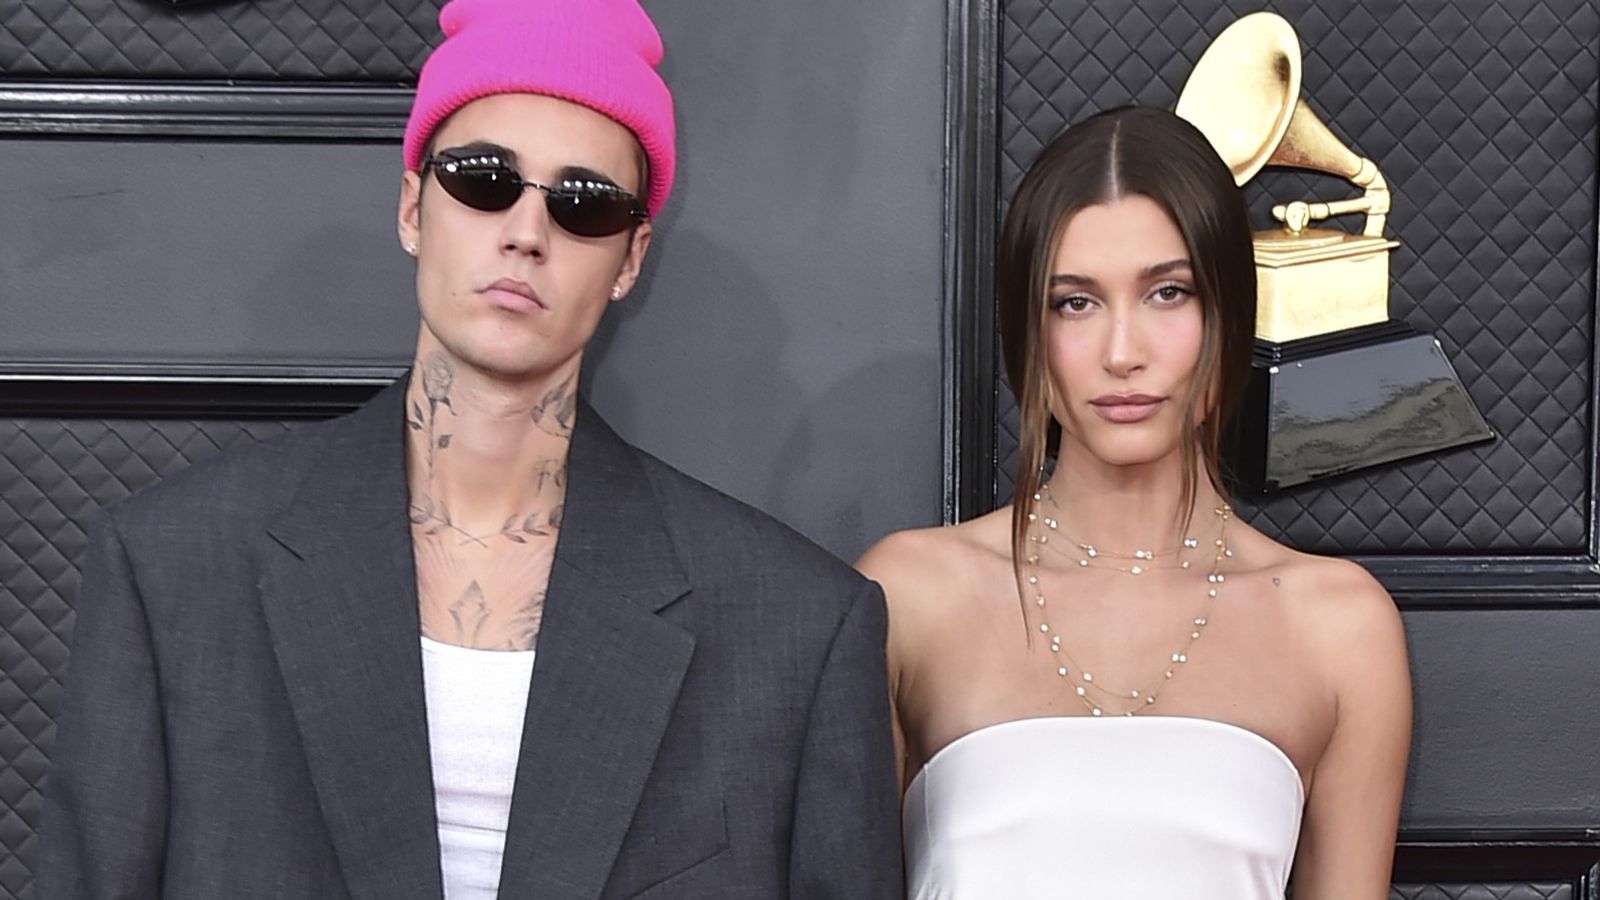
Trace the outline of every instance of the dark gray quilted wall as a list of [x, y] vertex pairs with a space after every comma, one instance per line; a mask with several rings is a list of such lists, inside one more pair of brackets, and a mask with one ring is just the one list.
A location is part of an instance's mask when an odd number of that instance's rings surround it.
[[[1304, 97], [1346, 143], [1376, 161], [1396, 193], [1388, 229], [1403, 245], [1392, 255], [1391, 315], [1437, 336], [1500, 440], [1491, 445], [1404, 464], [1243, 506], [1256, 526], [1305, 550], [1350, 554], [1587, 553], [1596, 251], [1597, 104], [1600, 92], [1600, 9], [1592, 0], [1460, 0], [1402, 3], [1385, 0], [1280, 0], [1264, 4], [1293, 22], [1305, 50]], [[1003, 11], [1000, 144], [1001, 195], [1009, 197], [1028, 161], [1065, 125], [1097, 110], [1132, 102], [1170, 107], [1209, 40], [1234, 19], [1264, 5], [1246, 0], [1055, 0], [1009, 0]], [[1248, 190], [1261, 228], [1270, 200], [1347, 195], [1333, 180], [1270, 172]], [[1009, 496], [1016, 443], [1015, 403], [1003, 388], [998, 399], [996, 502]]]
[[0, 73], [8, 77], [139, 79], [227, 79], [396, 82], [413, 80], [437, 31], [436, 17], [443, 0], [222, 0], [176, 4], [162, 0], [14, 0], [0, 5]]
[[84, 546], [85, 529], [96, 510], [237, 442], [263, 440], [284, 432], [292, 423], [281, 421], [92, 420], [0, 419], [0, 898], [24, 897], [32, 879], [26, 865], [31, 859], [40, 806], [40, 790], [54, 734], [53, 722], [72, 629], [71, 598], [75, 598], [79, 576], [76, 562]]

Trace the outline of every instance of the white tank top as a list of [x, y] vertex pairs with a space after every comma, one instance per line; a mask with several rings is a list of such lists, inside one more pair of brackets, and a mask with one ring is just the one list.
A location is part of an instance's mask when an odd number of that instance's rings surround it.
[[1282, 900], [1297, 842], [1304, 799], [1301, 776], [1285, 754], [1266, 739], [1240, 727], [1204, 719], [1158, 716], [1099, 718], [1071, 716], [1027, 719], [985, 727], [961, 737], [935, 754], [908, 786], [903, 809], [910, 900], [1146, 900], [1157, 897], [1183, 897], [1192, 900]]
[[421, 638], [428, 727], [445, 900], [496, 900], [535, 651], [486, 651]]

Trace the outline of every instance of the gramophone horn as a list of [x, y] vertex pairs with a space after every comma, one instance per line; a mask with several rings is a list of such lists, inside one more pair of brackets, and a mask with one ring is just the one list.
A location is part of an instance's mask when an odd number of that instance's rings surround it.
[[1377, 174], [1375, 165], [1352, 151], [1316, 116], [1302, 98], [1296, 102], [1289, 127], [1277, 149], [1268, 161], [1271, 165], [1289, 166], [1336, 174], [1362, 187], [1371, 185]]
[[1286, 135], [1297, 110], [1302, 68], [1300, 44], [1292, 27], [1284, 18], [1269, 12], [1258, 12], [1241, 18], [1222, 32], [1211, 44], [1196, 65], [1179, 98], [1174, 112], [1198, 127], [1232, 171], [1237, 184], [1242, 185], [1268, 164]]
[[1198, 61], [1179, 98], [1175, 112], [1196, 126], [1207, 138], [1241, 186], [1267, 165], [1295, 167], [1338, 175], [1365, 189], [1361, 198], [1323, 203], [1294, 202], [1272, 210], [1297, 235], [1310, 220], [1353, 212], [1368, 213], [1363, 234], [1381, 237], [1389, 204], [1389, 191], [1374, 163], [1354, 153], [1337, 138], [1300, 97], [1302, 66], [1300, 45], [1290, 23], [1271, 12], [1258, 12], [1241, 18], [1218, 35]]

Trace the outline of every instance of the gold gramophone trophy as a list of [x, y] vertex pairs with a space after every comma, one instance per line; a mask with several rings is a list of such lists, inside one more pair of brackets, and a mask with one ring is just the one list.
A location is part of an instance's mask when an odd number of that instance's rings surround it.
[[[1364, 191], [1356, 198], [1326, 201], [1294, 201], [1272, 207], [1281, 227], [1254, 234], [1258, 303], [1254, 370], [1231, 444], [1236, 477], [1243, 489], [1269, 492], [1363, 468], [1493, 439], [1493, 434], [1467, 394], [1436, 338], [1388, 317], [1389, 252], [1400, 245], [1382, 234], [1392, 198], [1375, 162], [1357, 155], [1337, 138], [1301, 98], [1302, 61], [1299, 42], [1290, 24], [1275, 13], [1259, 12], [1241, 18], [1218, 36], [1195, 66], [1175, 110], [1204, 133], [1242, 186], [1266, 166], [1294, 167], [1341, 176]], [[1367, 214], [1361, 233], [1312, 226], [1313, 222], [1351, 213]]]

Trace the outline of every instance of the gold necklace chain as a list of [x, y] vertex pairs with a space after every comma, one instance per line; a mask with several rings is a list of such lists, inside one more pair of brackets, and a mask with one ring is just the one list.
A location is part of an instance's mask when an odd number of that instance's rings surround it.
[[[1225, 503], [1214, 511], [1220, 522], [1211, 572], [1207, 576], [1206, 594], [1199, 613], [1193, 618], [1193, 626], [1183, 644], [1170, 654], [1169, 661], [1162, 669], [1162, 674], [1143, 689], [1115, 690], [1095, 681], [1093, 674], [1076, 663], [1062, 646], [1060, 633], [1052, 628], [1045, 618], [1047, 601], [1039, 585], [1037, 547], [1029, 552], [1025, 582], [1034, 594], [1034, 603], [1040, 610], [1040, 631], [1050, 639], [1050, 649], [1057, 662], [1056, 672], [1094, 717], [1102, 717], [1109, 703], [1096, 702], [1090, 695], [1119, 700], [1125, 705], [1120, 714], [1130, 717], [1154, 705], [1165, 686], [1187, 662], [1189, 651], [1200, 638], [1208, 621], [1208, 614], [1219, 593], [1219, 586], [1225, 583], [1225, 577], [1220, 571], [1222, 561], [1233, 555], [1227, 544], [1227, 526], [1232, 514], [1232, 508]], [[1039, 545], [1048, 546], [1050, 536], [1037, 532], [1038, 514], [1030, 514], [1029, 540]], [[1034, 493], [1035, 502], [1042, 501], [1041, 493]]]
[[[1074, 544], [1078, 551], [1075, 561], [1082, 568], [1101, 568], [1136, 575], [1163, 569], [1190, 569], [1191, 561], [1181, 558], [1185, 552], [1199, 548], [1199, 540], [1192, 536], [1185, 536], [1178, 546], [1160, 550], [1135, 549], [1132, 553], [1124, 553], [1105, 549], [1061, 535]], [[1054, 516], [1030, 515], [1030, 522], [1040, 521], [1054, 532], [1060, 535], [1059, 520]], [[1050, 491], [1049, 484], [1044, 483], [1036, 497], [1059, 511], [1060, 507]], [[1155, 564], [1155, 559], [1171, 555], [1176, 557], [1171, 565]], [[1105, 559], [1134, 560], [1130, 565], [1125, 566], [1104, 562]], [[1058, 545], [1044, 544], [1062, 556], [1071, 556]], [[1225, 550], [1225, 556], [1232, 556], [1231, 550]]]
[[[1186, 559], [1176, 559], [1170, 563], [1138, 562], [1125, 566], [1103, 561], [1086, 553], [1086, 545], [1064, 549], [1059, 542], [1047, 543], [1042, 546], [1057, 557], [1083, 568], [1097, 568], [1137, 575], [1163, 570], [1187, 570], [1191, 568], [1191, 561]], [[1098, 551], [1098, 558], [1110, 555], [1104, 551]], [[1126, 556], [1122, 558], [1133, 559], [1145, 559], [1141, 557]]]

